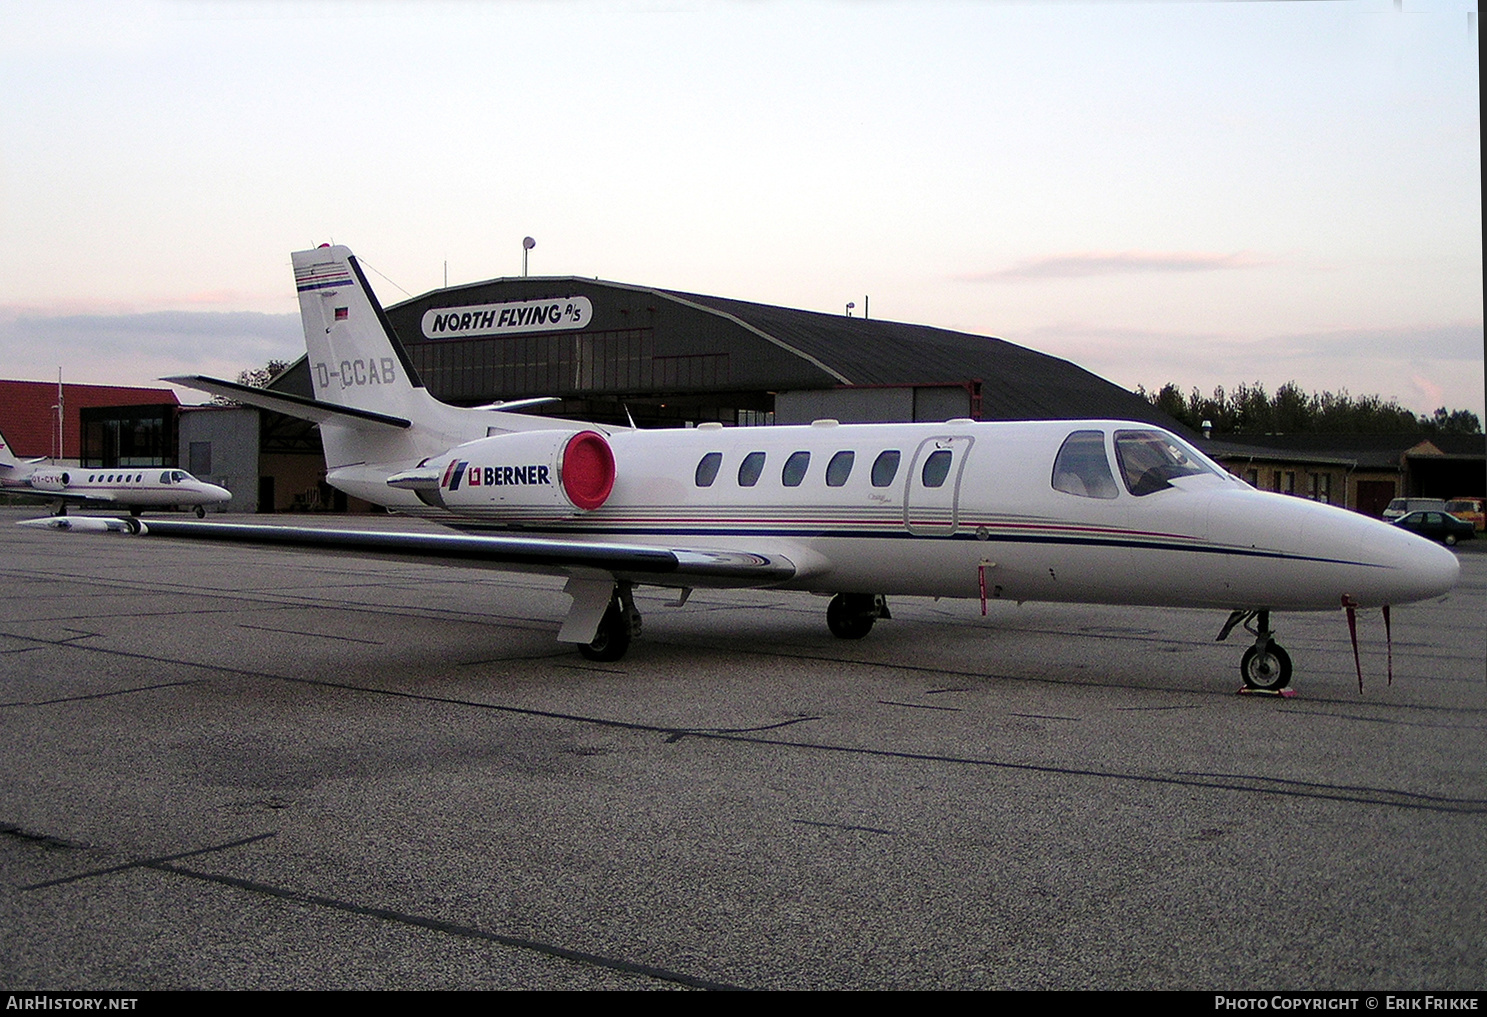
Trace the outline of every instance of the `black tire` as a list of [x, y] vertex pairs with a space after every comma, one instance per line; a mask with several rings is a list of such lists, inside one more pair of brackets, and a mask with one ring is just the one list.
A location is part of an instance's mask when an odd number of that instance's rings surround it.
[[1455, 534], [1447, 534], [1444, 538], [1444, 543], [1448, 546], [1455, 546], [1458, 539]]
[[129, 515], [135, 518], [139, 517], [141, 513], [141, 508], [138, 506], [129, 506]]
[[620, 660], [628, 650], [631, 640], [630, 627], [618, 604], [612, 601], [602, 618], [594, 640], [588, 644], [579, 644], [579, 652], [586, 659], [598, 662], [612, 662]]
[[872, 630], [877, 617], [872, 613], [874, 598], [870, 595], [859, 595], [839, 594], [834, 596], [828, 606], [827, 617], [828, 628], [835, 637], [845, 639], [862, 639]]
[[194, 509], [196, 516], [200, 519], [204, 518], [206, 514], [205, 508], [198, 504]]
[[1241, 673], [1246, 687], [1268, 691], [1278, 691], [1288, 686], [1292, 676], [1292, 663], [1286, 651], [1273, 641], [1264, 652], [1252, 645], [1244, 654], [1241, 663]]

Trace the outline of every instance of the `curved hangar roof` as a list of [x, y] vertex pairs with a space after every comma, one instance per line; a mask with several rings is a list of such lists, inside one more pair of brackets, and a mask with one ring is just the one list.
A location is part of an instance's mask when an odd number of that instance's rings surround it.
[[735, 391], [964, 384], [980, 380], [982, 419], [1114, 418], [1147, 420], [1171, 427], [1174, 422], [1138, 396], [1071, 363], [999, 339], [879, 319], [865, 319], [576, 277], [502, 278], [430, 292], [387, 308], [387, 315], [431, 391], [445, 400], [466, 401], [544, 395], [570, 396], [672, 391]]

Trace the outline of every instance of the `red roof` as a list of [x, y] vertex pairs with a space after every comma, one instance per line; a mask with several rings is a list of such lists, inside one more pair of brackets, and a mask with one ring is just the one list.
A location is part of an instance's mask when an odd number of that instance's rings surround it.
[[[15, 455], [24, 458], [56, 455], [57, 383], [49, 382], [0, 380], [0, 430]], [[174, 391], [168, 388], [145, 388], [63, 383], [64, 435], [62, 458], [75, 459], [80, 455], [80, 409], [84, 407], [179, 404]]]

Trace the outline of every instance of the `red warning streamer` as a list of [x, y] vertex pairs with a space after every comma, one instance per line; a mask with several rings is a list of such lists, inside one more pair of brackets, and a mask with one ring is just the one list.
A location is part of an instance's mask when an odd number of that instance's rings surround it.
[[1359, 693], [1363, 694], [1363, 683], [1356, 628], [1356, 612], [1357, 604], [1349, 594], [1343, 594], [1341, 600], [1342, 605], [1346, 612], [1355, 660], [1355, 668], [1357, 672]]

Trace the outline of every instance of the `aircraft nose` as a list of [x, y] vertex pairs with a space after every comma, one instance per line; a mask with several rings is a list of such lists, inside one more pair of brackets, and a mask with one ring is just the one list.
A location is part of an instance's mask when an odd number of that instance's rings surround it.
[[1388, 538], [1379, 540], [1376, 545], [1390, 570], [1386, 585], [1391, 588], [1386, 596], [1378, 598], [1380, 603], [1403, 603], [1433, 598], [1449, 592], [1459, 580], [1460, 565], [1455, 553], [1425, 538], [1392, 525], [1380, 524], [1388, 533]]

